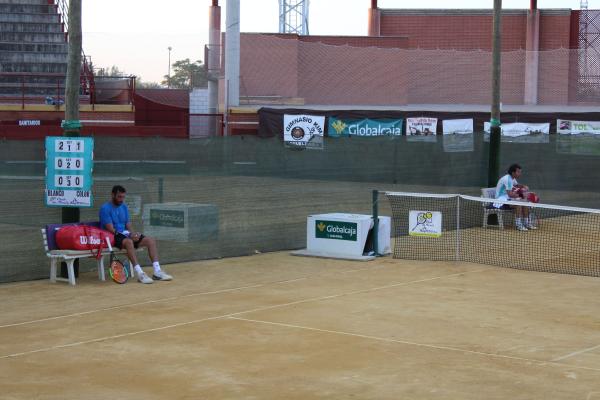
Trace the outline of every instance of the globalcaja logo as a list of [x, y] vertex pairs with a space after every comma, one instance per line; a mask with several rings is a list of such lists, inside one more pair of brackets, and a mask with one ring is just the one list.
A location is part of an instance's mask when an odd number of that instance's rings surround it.
[[352, 241], [357, 241], [357, 223], [353, 223], [332, 221], [315, 220], [315, 234], [316, 238], [327, 239], [332, 239]]
[[337, 135], [341, 135], [347, 127], [347, 123], [346, 125], [342, 120], [337, 119], [339, 120], [335, 120], [331, 125], [334, 129], [336, 131]]
[[150, 212], [150, 225], [153, 226], [174, 227], [179, 228], [185, 228], [184, 211], [174, 210], [169, 210], [151, 209]]

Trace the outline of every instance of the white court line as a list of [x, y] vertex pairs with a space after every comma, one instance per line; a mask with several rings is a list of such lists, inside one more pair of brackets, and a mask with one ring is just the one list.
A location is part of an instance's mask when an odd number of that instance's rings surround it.
[[436, 350], [442, 350], [456, 352], [494, 358], [498, 358], [539, 364], [541, 366], [549, 365], [600, 372], [600, 368], [595, 368], [558, 363], [554, 361], [546, 361], [513, 356], [476, 351], [445, 346], [440, 346], [403, 340], [387, 338], [341, 331], [322, 329], [298, 325], [258, 320], [235, 317], [232, 316], [227, 319], [278, 326], [282, 327], [306, 330], [323, 333], [327, 333], [354, 337], [385, 342], [402, 344], [419, 347], [423, 347]]
[[22, 322], [4, 325], [0, 325], [0, 328], [12, 327], [37, 323], [73, 317], [77, 317], [90, 314], [119, 309], [134, 307], [149, 304], [171, 301], [191, 297], [216, 294], [224, 293], [252, 288], [255, 288], [270, 284], [278, 284], [283, 282], [272, 282], [270, 283], [263, 283], [254, 285], [232, 288], [214, 291], [188, 294], [189, 295], [177, 296], [140, 302], [103, 308], [81, 312], [69, 314]]
[[553, 359], [552, 361], [560, 361], [577, 355], [581, 354], [598, 349], [599, 347], [600, 349], [600, 345], [596, 345], [596, 346], [588, 348], [573, 352], [569, 354], [559, 357]]
[[[251, 285], [213, 291], [187, 294], [187, 295], [169, 297], [165, 298], [121, 305], [74, 313], [56, 316], [10, 324], [0, 325], [0, 329], [5, 328], [26, 325], [43, 322], [73, 317], [77, 317], [101, 312], [136, 307], [144, 305], [178, 300], [191, 297], [218, 294], [260, 287], [270, 285], [293, 283], [294, 282], [308, 279], [314, 277], [322, 276], [322, 274], [317, 274], [288, 280], [267, 282]], [[350, 271], [361, 271], [362, 269], [352, 270]]]
[[109, 336], [61, 345], [54, 346], [23, 352], [4, 355], [0, 356], [0, 359], [12, 358], [41, 352], [45, 352], [53, 350], [109, 340], [130, 336], [184, 326], [212, 320], [227, 318], [233, 317], [239, 315], [285, 307], [300, 304], [330, 299], [357, 294], [397, 287], [410, 285], [414, 283], [418, 283], [430, 281], [472, 273], [489, 271], [489, 267], [488, 269], [469, 271], [446, 275], [406, 282], [397, 283], [384, 286], [327, 296], [318, 297], [280, 304], [260, 307], [248, 310], [195, 320], [178, 323], [161, 327], [153, 328], [116, 335]]

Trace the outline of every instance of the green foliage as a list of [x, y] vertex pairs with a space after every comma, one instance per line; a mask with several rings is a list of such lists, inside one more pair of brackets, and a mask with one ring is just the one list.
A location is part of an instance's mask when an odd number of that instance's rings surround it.
[[177, 61], [172, 64], [171, 76], [165, 75], [162, 85], [172, 88], [185, 89], [189, 89], [207, 87], [207, 79], [205, 67], [200, 60], [192, 63], [189, 58]]

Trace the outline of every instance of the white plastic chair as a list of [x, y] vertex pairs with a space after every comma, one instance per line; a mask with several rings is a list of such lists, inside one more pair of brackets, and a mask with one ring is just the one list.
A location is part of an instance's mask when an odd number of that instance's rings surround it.
[[[500, 229], [504, 228], [504, 218], [505, 213], [509, 213], [513, 211], [511, 210], [499, 209], [494, 207], [492, 202], [488, 203], [482, 203], [484, 212], [483, 217], [483, 228], [492, 227], [496, 227]], [[495, 199], [495, 195], [496, 187], [490, 188], [481, 188], [481, 196], [484, 198]], [[493, 214], [497, 215], [498, 225], [492, 225], [488, 224], [488, 217]]]

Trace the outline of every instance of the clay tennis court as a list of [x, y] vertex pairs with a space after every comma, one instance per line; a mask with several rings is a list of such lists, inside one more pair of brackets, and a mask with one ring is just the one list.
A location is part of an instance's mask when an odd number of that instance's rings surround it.
[[0, 348], [0, 397], [6, 399], [313, 399], [317, 398], [410, 399], [600, 399], [600, 278], [514, 270], [482, 265], [397, 260], [387, 257], [366, 263], [297, 257], [281, 252], [251, 256], [171, 265], [167, 268], [177, 279], [171, 282], [158, 282], [150, 286], [129, 282], [124, 285], [98, 281], [95, 272], [81, 274], [76, 287], [39, 281], [1, 285]]

